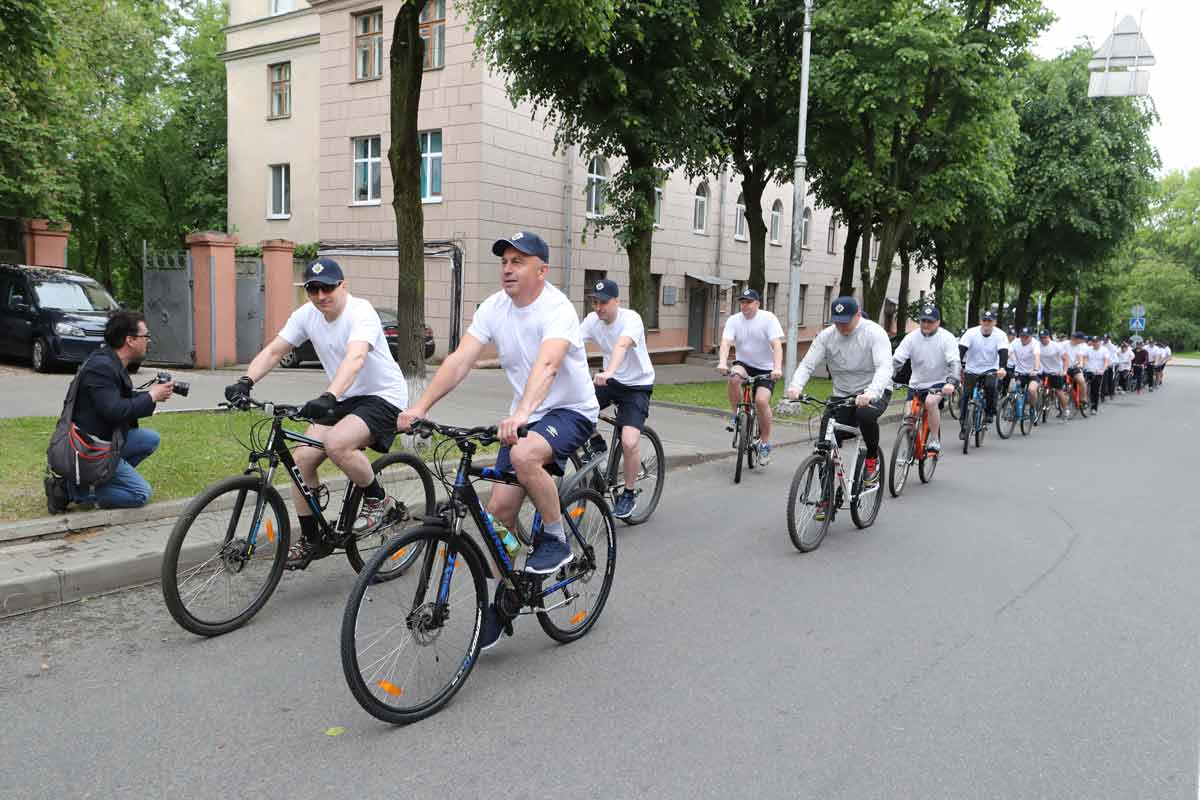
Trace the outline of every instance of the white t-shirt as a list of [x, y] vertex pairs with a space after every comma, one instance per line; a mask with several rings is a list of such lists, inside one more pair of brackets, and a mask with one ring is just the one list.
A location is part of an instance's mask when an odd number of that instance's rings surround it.
[[551, 410], [560, 409], [575, 411], [595, 423], [598, 418], [599, 408], [589, 371], [578, 318], [573, 305], [564, 294], [547, 282], [537, 298], [526, 307], [517, 307], [503, 290], [488, 297], [475, 312], [468, 333], [483, 344], [494, 344], [514, 392], [510, 413], [515, 411], [524, 392], [542, 343], [551, 339], [566, 339], [571, 345], [546, 397], [529, 417], [529, 422], [535, 422]]
[[1035, 373], [1035, 356], [1041, 357], [1041, 347], [1038, 341], [1031, 338], [1028, 345], [1024, 345], [1019, 338], [1010, 342], [1009, 357], [1009, 362], [1018, 374], [1026, 375]]
[[1066, 351], [1066, 347], [1063, 343], [1051, 341], [1046, 344], [1039, 344], [1041, 348], [1041, 364], [1043, 372], [1054, 375], [1064, 375], [1065, 371], [1062, 364], [1062, 356]]
[[1127, 371], [1131, 369], [1133, 354], [1131, 348], [1117, 351], [1117, 363], [1119, 371]]
[[1105, 362], [1107, 358], [1107, 350], [1102, 346], [1098, 348], [1087, 347], [1085, 371], [1095, 373], [1102, 373], [1105, 369]]
[[613, 376], [616, 381], [626, 386], [652, 386], [655, 379], [655, 374], [647, 348], [643, 320], [636, 311], [626, 308], [619, 308], [616, 320], [611, 325], [602, 321], [595, 312], [590, 313], [581, 324], [581, 334], [584, 340], [590, 339], [601, 347], [604, 369], [608, 369], [614, 349], [623, 335], [632, 339], [633, 344], [626, 353], [618, 370]]
[[1072, 366], [1080, 366], [1080, 359], [1086, 360], [1091, 349], [1089, 345], [1082, 343], [1069, 345], [1069, 355]]
[[370, 346], [366, 359], [354, 382], [339, 399], [371, 395], [380, 397], [403, 411], [408, 405], [408, 388], [403, 374], [390, 352], [378, 313], [367, 300], [349, 295], [343, 312], [332, 322], [328, 322], [318, 308], [309, 302], [294, 311], [278, 334], [295, 348], [306, 341], [311, 343], [331, 383], [345, 358], [349, 342], [365, 340]]
[[999, 362], [999, 350], [1008, 348], [1008, 340], [1006, 334], [998, 328], [993, 328], [990, 335], [984, 336], [980, 326], [976, 326], [967, 330], [959, 340], [959, 345], [967, 348], [965, 372], [973, 374], [982, 374], [991, 370], [996, 370], [1001, 366]]
[[723, 339], [730, 341], [736, 350], [736, 360], [757, 369], [770, 370], [774, 368], [774, 356], [772, 343], [783, 338], [783, 330], [777, 318], [773, 313], [759, 308], [752, 319], [748, 319], [740, 312], [729, 317], [724, 325]]

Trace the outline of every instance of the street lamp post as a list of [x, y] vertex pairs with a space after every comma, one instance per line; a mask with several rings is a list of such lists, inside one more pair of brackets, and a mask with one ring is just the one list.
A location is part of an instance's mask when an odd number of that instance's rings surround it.
[[806, 190], [806, 132], [810, 57], [812, 0], [805, 0], [802, 54], [797, 153], [794, 164], [788, 316], [786, 352], [785, 380], [789, 380], [796, 370], [801, 270], [803, 255], [803, 215]]

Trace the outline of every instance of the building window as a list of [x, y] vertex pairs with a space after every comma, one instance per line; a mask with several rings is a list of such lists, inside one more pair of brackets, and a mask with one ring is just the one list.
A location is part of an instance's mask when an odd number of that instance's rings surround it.
[[708, 190], [708, 186], [707, 182], [701, 182], [696, 190], [694, 198], [693, 232], [701, 234], [706, 234]]
[[811, 208], [805, 208], [802, 215], [802, 246], [807, 249], [810, 244], [811, 227], [812, 217], [812, 212]]
[[592, 299], [587, 295], [595, 289], [596, 284], [605, 279], [607, 274], [605, 270], [585, 270], [584, 277], [583, 317], [592, 311]]
[[271, 183], [271, 194], [269, 214], [269, 218], [288, 218], [290, 214], [290, 164], [270, 165]]
[[362, 14], [355, 15], [353, 19], [355, 35], [354, 41], [355, 53], [355, 80], [361, 80], [379, 78], [382, 73], [383, 54], [382, 9]]
[[659, 329], [659, 308], [661, 296], [662, 275], [658, 274], [650, 274], [651, 282], [652, 297], [648, 309], [649, 313], [644, 322], [645, 329]]
[[879, 242], [878, 238], [873, 238], [871, 244], [871, 254], [870, 256], [872, 261], [878, 260], [879, 250]]
[[664, 192], [661, 187], [655, 188], [654, 221], [655, 226], [662, 227]]
[[736, 314], [740, 312], [739, 298], [745, 286], [745, 281], [734, 281], [732, 286], [731, 295], [731, 314]]
[[781, 243], [781, 235], [783, 207], [782, 200], [776, 199], [772, 206], [770, 228], [770, 243], [778, 245]]
[[832, 217], [830, 223], [827, 236], [827, 253], [832, 254], [836, 254], [836, 248], [838, 228], [838, 222], [836, 217]]
[[735, 228], [734, 235], [735, 239], [743, 241], [747, 240], [747, 224], [744, 194], [739, 193], [735, 206]]
[[775, 312], [778, 287], [778, 283], [768, 283], [766, 287], [766, 294], [765, 301], [767, 310], [773, 313]]
[[442, 131], [431, 131], [419, 134], [421, 157], [421, 200], [433, 202], [442, 200], [442, 170], [443, 164]]
[[290, 116], [292, 111], [291, 96], [291, 74], [290, 61], [268, 66], [270, 87], [270, 107], [269, 114], [270, 118], [278, 118]]
[[586, 189], [586, 212], [589, 217], [599, 217], [605, 212], [605, 192], [604, 185], [608, 179], [608, 169], [606, 161], [598, 156], [594, 156], [589, 162]]
[[426, 4], [422, 10], [419, 23], [419, 34], [425, 42], [424, 63], [424, 69], [432, 69], [444, 67], [445, 33], [445, 0], [427, 0]]
[[295, 10], [295, 0], [270, 0], [270, 14], [273, 15], [285, 13]]
[[822, 318], [822, 322], [825, 326], [831, 323], [831, 316], [832, 296], [833, 286], [826, 286], [824, 292]]
[[354, 189], [353, 202], [358, 203], [379, 203], [381, 196], [381, 175], [380, 146], [381, 140], [379, 136], [353, 138], [354, 156]]
[[801, 326], [805, 325], [805, 310], [807, 291], [808, 286], [805, 284], [801, 284], [800, 286], [798, 310], [798, 319], [796, 323], [797, 325]]

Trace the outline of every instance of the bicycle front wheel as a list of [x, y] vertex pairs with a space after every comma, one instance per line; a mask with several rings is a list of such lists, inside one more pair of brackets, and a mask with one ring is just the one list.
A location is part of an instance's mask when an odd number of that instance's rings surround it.
[[573, 553], [573, 560], [543, 582], [542, 608], [537, 613], [538, 623], [553, 640], [564, 643], [572, 642], [586, 634], [599, 618], [608, 597], [614, 575], [616, 552], [615, 523], [609, 508], [600, 494], [591, 489], [581, 488], [572, 491], [562, 502], [564, 529]]
[[[872, 487], [864, 487], [861, 478], [857, 488], [858, 494], [849, 506], [852, 520], [857, 527], [863, 529], [872, 525], [877, 517], [882, 502], [884, 474], [880, 474]], [[882, 473], [884, 466], [881, 459], [878, 468]], [[860, 474], [866, 470], [864, 465], [860, 470]]]
[[939, 453], [931, 453], [927, 450], [925, 456], [918, 462], [918, 471], [919, 477], [922, 483], [929, 483], [932, 479], [937, 467], [939, 457]]
[[[359, 573], [377, 550], [396, 534], [413, 525], [421, 523], [425, 515], [434, 513], [436, 502], [432, 475], [422, 460], [411, 453], [391, 453], [378, 458], [371, 466], [386, 495], [395, 500], [395, 508], [380, 527], [365, 534], [347, 539], [346, 556], [353, 569]], [[378, 577], [383, 579], [403, 573], [415, 562], [420, 553], [419, 549], [410, 548], [395, 552], [391, 561], [380, 570]]]
[[738, 415], [737, 432], [735, 436], [736, 456], [735, 473], [734, 480], [735, 484], [740, 483], [744, 461], [750, 444], [750, 424], [748, 414], [742, 413]]
[[789, 534], [795, 548], [803, 553], [811, 552], [820, 546], [828, 530], [833, 514], [833, 472], [825, 456], [815, 453], [801, 463], [793, 477], [788, 498], [787, 517]]
[[649, 426], [642, 429], [637, 447], [639, 460], [634, 484], [630, 487], [626, 483], [623, 460], [624, 456], [623, 450], [618, 446], [617, 457], [613, 460], [612, 495], [614, 499], [627, 489], [633, 489], [636, 494], [636, 501], [633, 513], [623, 521], [627, 524], [634, 525], [644, 522], [652, 515], [660, 500], [665, 479], [666, 465], [662, 443], [658, 436]]
[[[340, 653], [345, 679], [356, 701], [372, 716], [393, 724], [408, 724], [429, 716], [443, 707], [463, 685], [477, 658], [483, 617], [488, 601], [483, 567], [470, 549], [456, 551], [446, 527], [423, 525], [401, 534], [376, 550], [356, 580], [347, 601], [340, 630]], [[405, 550], [420, 552], [419, 568], [397, 575], [387, 575], [396, 553]]]
[[1006, 395], [1001, 401], [997, 411], [996, 422], [996, 427], [998, 435], [1003, 439], [1007, 439], [1011, 436], [1016, 424], [1016, 415], [1015, 404], [1010, 395]]
[[180, 627], [198, 635], [209, 636], [221, 635], [242, 626], [263, 607], [278, 584], [284, 568], [290, 541], [289, 515], [279, 492], [256, 476], [244, 475], [220, 481], [192, 500], [176, 523], [165, 548], [161, 575], [162, 591], [167, 608]]
[[1020, 420], [1020, 429], [1023, 436], [1027, 436], [1032, 432], [1037, 415], [1037, 407], [1027, 399]]
[[891, 454], [889, 484], [889, 491], [893, 497], [899, 497], [904, 488], [913, 458], [915, 430], [912, 425], [904, 425], [899, 429]]
[[962, 399], [961, 389], [956, 386], [953, 394], [948, 405], [949, 405], [948, 411], [953, 419], [959, 419]]

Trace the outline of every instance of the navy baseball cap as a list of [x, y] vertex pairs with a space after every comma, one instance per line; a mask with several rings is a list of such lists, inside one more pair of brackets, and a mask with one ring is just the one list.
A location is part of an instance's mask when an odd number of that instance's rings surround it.
[[761, 295], [757, 291], [750, 288], [746, 288], [739, 294], [738, 299], [740, 301], [756, 301], [761, 302]]
[[615, 281], [608, 279], [603, 279], [591, 285], [587, 294], [590, 297], [605, 301], [613, 299], [619, 296], [618, 286]]
[[1019, 332], [1020, 336], [1024, 337], [1033, 335], [1032, 330], [1028, 327], [1022, 327]]
[[549, 248], [542, 238], [536, 234], [528, 231], [518, 231], [508, 238], [500, 239], [493, 244], [492, 251], [495, 256], [502, 256], [507, 248], [512, 247], [525, 254], [538, 257], [544, 262], [549, 263]]
[[922, 307], [919, 318], [920, 321], [940, 321], [940, 313], [935, 305], [930, 304]]
[[335, 260], [329, 257], [320, 257], [309, 264], [303, 274], [303, 280], [296, 286], [304, 286], [310, 283], [319, 283], [332, 286], [344, 280], [344, 275], [340, 266]]
[[995, 313], [991, 311], [985, 311], [981, 317], [981, 321], [995, 321], [997, 317]]
[[850, 322], [859, 310], [859, 306], [854, 298], [849, 296], [840, 296], [833, 301], [831, 305], [831, 318], [834, 323], [846, 323]]
[[1048, 330], [1044, 330], [1040, 332], [1040, 337], [1045, 338], [1052, 338], [1052, 333]]
[[1082, 340], [1087, 338], [1083, 332], [1079, 331], [1076, 331], [1071, 334], [1071, 338], [1080, 339]]

